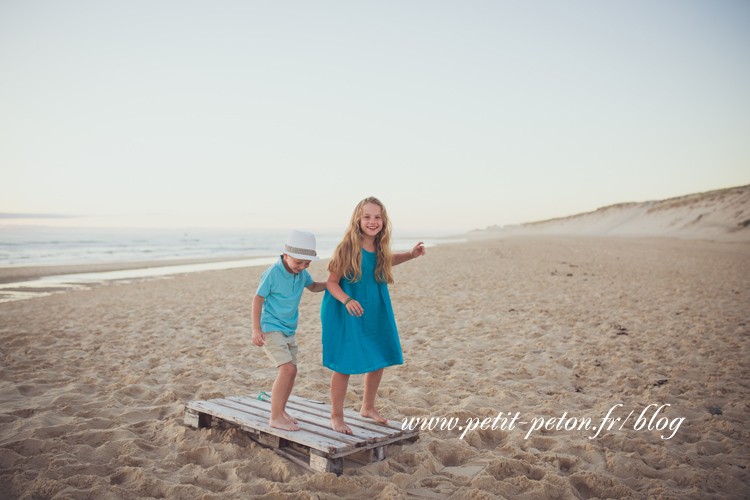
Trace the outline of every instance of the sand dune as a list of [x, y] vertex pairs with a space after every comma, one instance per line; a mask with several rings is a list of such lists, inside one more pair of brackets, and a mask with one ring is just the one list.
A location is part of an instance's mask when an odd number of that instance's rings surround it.
[[664, 236], [694, 239], [709, 239], [727, 241], [750, 241], [750, 185], [672, 198], [665, 200], [618, 204], [600, 208], [595, 211], [566, 217], [501, 228], [494, 226], [485, 231], [475, 232], [474, 237], [484, 233], [499, 234], [530, 234], [645, 237]]
[[[250, 440], [240, 430], [192, 430], [182, 423], [187, 401], [270, 390], [276, 371], [250, 340], [250, 302], [263, 268], [196, 273], [173, 278], [124, 284], [0, 304], [0, 488], [3, 498], [129, 498], [249, 498], [594, 499], [698, 499], [750, 498], [750, 405], [750, 329], [750, 244], [661, 239], [514, 237], [438, 246], [424, 258], [395, 268], [397, 283], [391, 289], [406, 364], [387, 369], [379, 392], [379, 409], [393, 419], [427, 416], [465, 419], [496, 417], [499, 412], [519, 412], [522, 420], [589, 417], [597, 423], [614, 407], [612, 416], [630, 421], [593, 437], [593, 430], [538, 429], [528, 434], [531, 423], [511, 429], [460, 431], [424, 431], [417, 443], [393, 446], [386, 461], [345, 471], [344, 476], [313, 475]], [[305, 294], [300, 310], [300, 363], [295, 395], [328, 401], [330, 372], [321, 366], [319, 294]], [[668, 429], [636, 428], [636, 417], [651, 405], [667, 405], [653, 422], [684, 420], [670, 439], [661, 438]], [[355, 411], [362, 396], [362, 377], [354, 376], [345, 405]], [[311, 265], [312, 276], [323, 280], [325, 261]]]

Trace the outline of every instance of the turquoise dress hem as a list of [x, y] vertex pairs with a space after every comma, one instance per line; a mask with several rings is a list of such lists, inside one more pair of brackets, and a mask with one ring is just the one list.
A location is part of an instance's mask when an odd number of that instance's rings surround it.
[[353, 375], [367, 373], [390, 366], [403, 364], [403, 355], [387, 284], [377, 282], [374, 275], [377, 254], [362, 249], [362, 278], [357, 282], [352, 282], [342, 277], [340, 284], [343, 291], [361, 304], [364, 312], [361, 317], [351, 316], [342, 303], [326, 291], [321, 306], [322, 339], [323, 347], [323, 363], [327, 368], [340, 373]]

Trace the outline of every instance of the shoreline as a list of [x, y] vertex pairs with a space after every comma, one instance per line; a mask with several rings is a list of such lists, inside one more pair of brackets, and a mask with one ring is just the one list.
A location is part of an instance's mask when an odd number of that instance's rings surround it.
[[260, 255], [225, 257], [188, 258], [182, 259], [147, 260], [141, 261], [116, 261], [96, 263], [88, 263], [49, 265], [0, 267], [0, 284], [17, 283], [25, 282], [51, 276], [85, 273], [93, 273], [142, 269], [149, 269], [159, 267], [190, 265], [223, 262], [230, 262], [244, 260], [268, 258], [275, 255], [269, 254], [267, 255]]

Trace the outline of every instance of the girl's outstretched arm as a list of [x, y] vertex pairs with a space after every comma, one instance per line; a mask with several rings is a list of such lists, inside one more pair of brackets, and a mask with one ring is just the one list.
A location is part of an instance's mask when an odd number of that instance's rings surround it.
[[353, 315], [358, 317], [362, 315], [364, 311], [359, 302], [350, 297], [344, 292], [339, 283], [342, 276], [331, 272], [326, 283], [326, 287], [333, 297], [343, 303], [350, 315]]
[[425, 247], [423, 242], [419, 242], [410, 252], [406, 252], [392, 255], [392, 265], [397, 265], [412, 259], [425, 255], [426, 251]]

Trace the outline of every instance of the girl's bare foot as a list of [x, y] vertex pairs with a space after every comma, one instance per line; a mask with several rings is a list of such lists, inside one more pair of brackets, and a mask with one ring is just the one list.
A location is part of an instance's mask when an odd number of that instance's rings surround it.
[[298, 422], [297, 419], [293, 417], [285, 411], [283, 413], [284, 418], [295, 424], [299, 423]]
[[381, 416], [378, 411], [374, 408], [367, 408], [363, 407], [360, 412], [361, 417], [370, 418], [374, 419], [378, 423], [387, 424], [388, 420]]
[[332, 429], [338, 432], [346, 434], [352, 434], [351, 430], [345, 422], [343, 417], [331, 417], [331, 425]]
[[271, 427], [283, 430], [292, 431], [298, 431], [299, 427], [294, 423], [287, 420], [287, 419], [283, 417], [280, 419], [269, 419], [269, 423], [270, 427]]

